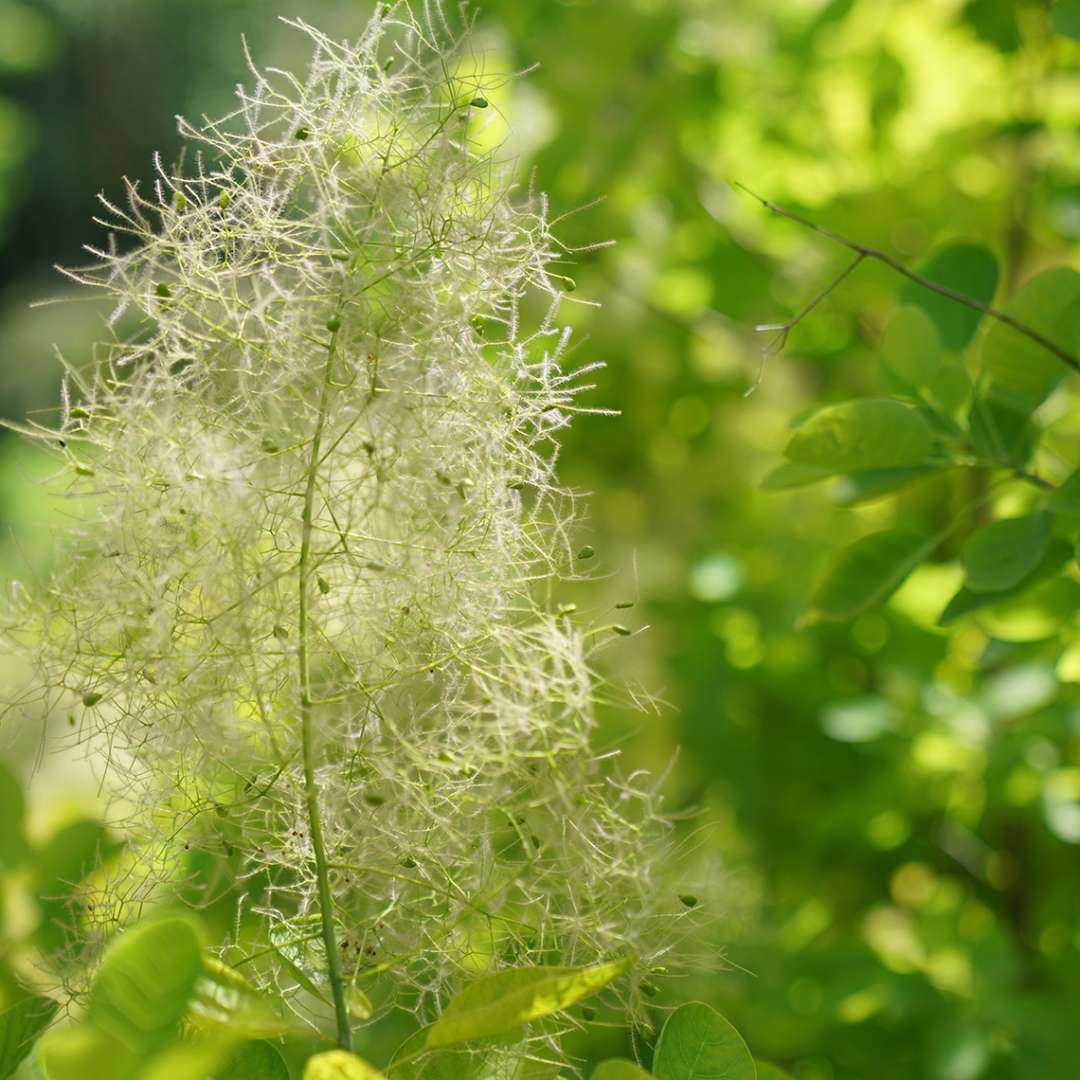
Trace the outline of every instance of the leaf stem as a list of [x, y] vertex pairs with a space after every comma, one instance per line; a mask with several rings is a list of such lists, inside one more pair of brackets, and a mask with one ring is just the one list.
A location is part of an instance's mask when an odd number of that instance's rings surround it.
[[[1069, 367], [1080, 374], [1080, 359], [1063, 349], [1033, 327], [994, 307], [915, 272], [885, 252], [855, 242], [828, 228], [782, 207], [758, 195], [737, 180], [733, 186], [750, 196], [771, 212], [795, 222], [845, 247], [856, 254], [856, 260], [794, 318], [783, 324], [758, 326], [758, 330], [780, 330], [784, 336], [864, 259], [872, 259], [880, 262], [921, 287], [988, 316], [1010, 327], [1053, 355]], [[781, 349], [783, 345], [783, 336], [780, 342]]]
[[323, 436], [328, 416], [338, 331], [334, 330], [328, 346], [324, 380], [320, 392], [315, 428], [312, 438], [306, 478], [299, 563], [298, 666], [305, 800], [311, 841], [315, 859], [321, 923], [321, 934], [327, 958], [327, 973], [335, 1009], [338, 1047], [351, 1052], [351, 1030], [334, 924], [333, 903], [329, 881], [329, 867], [322, 826], [318, 784], [315, 772], [313, 705], [310, 669], [310, 617], [311, 555], [314, 518], [314, 502], [317, 486]]

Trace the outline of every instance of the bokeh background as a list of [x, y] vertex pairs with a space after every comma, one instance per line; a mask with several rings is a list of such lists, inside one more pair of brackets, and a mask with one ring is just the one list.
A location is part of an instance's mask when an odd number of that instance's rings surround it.
[[[1047, 2], [1021, 0], [485, 0], [475, 6], [490, 66], [536, 69], [493, 100], [492, 130], [560, 212], [582, 209], [559, 226], [567, 243], [618, 242], [580, 260], [576, 294], [603, 306], [572, 308], [581, 359], [606, 362], [591, 403], [621, 410], [620, 419], [584, 416], [566, 439], [562, 475], [585, 492], [600, 572], [576, 597], [585, 619], [627, 599], [635, 634], [604, 657], [611, 675], [641, 684], [665, 703], [655, 712], [608, 711], [603, 728], [633, 762], [664, 770], [671, 807], [693, 809], [726, 869], [715, 905], [716, 971], [664, 983], [661, 1001], [700, 996], [729, 1015], [759, 1055], [785, 1064], [799, 1080], [1071, 1079], [1080, 1076], [1080, 625], [1071, 614], [1001, 628], [970, 621], [944, 632], [934, 622], [959, 577], [949, 549], [916, 574], [886, 608], [850, 623], [798, 629], [798, 615], [828, 555], [872, 526], [940, 520], [955, 511], [955, 478], [938, 476], [901, 497], [847, 507], [843, 488], [762, 493], [759, 480], [778, 462], [790, 425], [815, 405], [888, 389], [876, 346], [902, 283], [884, 267], [866, 264], [794, 331], [785, 351], [764, 361], [753, 324], [787, 318], [845, 265], [845, 252], [736, 192], [731, 180], [915, 265], [945, 241], [973, 237], [999, 255], [1004, 297], [1037, 268], [1076, 262], [1080, 223], [1080, 45], [1053, 32]], [[13, 420], [56, 407], [58, 376], [53, 343], [75, 362], [87, 355], [100, 315], [91, 301], [32, 309], [29, 302], [67, 293], [51, 264], [78, 264], [81, 245], [98, 241], [95, 194], [121, 197], [120, 176], [150, 180], [152, 152], [178, 157], [174, 115], [223, 114], [244, 71], [241, 34], [264, 62], [303, 63], [306, 44], [274, 15], [298, 16], [344, 36], [363, 25], [365, 6], [342, 0], [0, 0], [0, 415]], [[0, 438], [0, 570], [5, 578], [41, 569], [56, 509], [39, 492], [45, 464], [16, 439]], [[74, 763], [45, 764], [29, 784], [33, 829], [44, 836], [93, 809], [93, 786]], [[4, 752], [29, 776], [39, 744], [8, 738]], [[1075, 403], [1066, 392], [1051, 403], [1062, 418]], [[626, 1051], [618, 1032], [602, 1050]]]

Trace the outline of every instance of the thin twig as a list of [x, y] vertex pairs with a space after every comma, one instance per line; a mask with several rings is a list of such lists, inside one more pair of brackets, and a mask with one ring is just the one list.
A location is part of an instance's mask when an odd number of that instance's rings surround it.
[[749, 195], [770, 211], [795, 222], [847, 248], [858, 256], [855, 262], [846, 268], [839, 276], [793, 319], [783, 324], [765, 324], [754, 329], [782, 331], [780, 349], [788, 332], [865, 258], [877, 260], [920, 286], [992, 318], [1010, 327], [1050, 353], [1073, 370], [1080, 373], [1080, 361], [1031, 326], [1002, 311], [915, 272], [881, 250], [856, 243], [826, 227], [811, 221], [758, 195], [741, 183], [734, 181], [733, 186]]

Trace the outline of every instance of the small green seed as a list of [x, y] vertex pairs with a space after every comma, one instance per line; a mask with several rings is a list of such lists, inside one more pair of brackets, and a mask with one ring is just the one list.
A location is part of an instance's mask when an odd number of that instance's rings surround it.
[[262, 437], [261, 444], [261, 449], [267, 453], [274, 453], [278, 451], [279, 447], [273, 437], [267, 434]]
[[570, 277], [563, 277], [563, 287], [565, 292], [572, 293], [576, 291], [577, 285], [575, 280]]
[[698, 902], [698, 898], [692, 894], [683, 894], [678, 897], [680, 901], [686, 908], [691, 909], [697, 906]]
[[89, 411], [84, 408], [75, 405], [70, 411], [69, 416], [73, 419], [90, 419], [91, 415]]
[[304, 127], [299, 127], [295, 133], [295, 138], [299, 141], [306, 141], [310, 136], [310, 132], [308, 128]]
[[92, 477], [96, 475], [95, 469], [85, 464], [76, 461], [74, 468], [77, 475], [88, 477]]
[[86, 693], [82, 697], [82, 702], [85, 707], [90, 708], [94, 707], [103, 700], [103, 695], [100, 693], [91, 691]]
[[320, 592], [324, 595], [328, 594], [330, 591], [330, 584], [321, 576], [317, 575], [316, 580], [317, 586]]
[[481, 95], [478, 95], [472, 99], [470, 103], [472, 107], [479, 109], [486, 109], [489, 104], [486, 98]]
[[616, 624], [612, 626], [613, 632], [621, 636], [630, 636], [632, 633], [631, 629], [621, 624]]
[[180, 192], [174, 194], [173, 203], [174, 208], [178, 211], [182, 211], [186, 208], [188, 201], [186, 196]]
[[591, 1006], [586, 1005], [582, 1007], [581, 1015], [582, 1013], [582, 1019], [587, 1022], [592, 1022], [596, 1017], [596, 1010]]
[[282, 625], [275, 625], [273, 628], [273, 635], [279, 640], [285, 642], [288, 638], [288, 632]]
[[615, 604], [615, 608], [619, 610], [624, 610], [632, 608], [636, 605], [634, 601], [623, 601]]
[[577, 605], [574, 603], [566, 603], [558, 605], [557, 614], [563, 616], [572, 614], [577, 611]]
[[364, 796], [364, 802], [373, 807], [379, 807], [385, 804], [385, 797], [376, 793], [369, 793]]
[[511, 490], [521, 490], [525, 488], [526, 482], [520, 478], [516, 478], [507, 483], [507, 487]]
[[227, 210], [231, 204], [232, 200], [232, 196], [227, 192], [224, 191], [220, 193], [219, 200], [219, 205], [222, 210]]
[[644, 994], [650, 997], [657, 997], [659, 990], [655, 984], [647, 982], [641, 983], [641, 989]]
[[590, 559], [594, 557], [596, 553], [594, 548], [590, 545], [585, 545], [578, 553], [577, 558], [582, 561]]
[[335, 334], [341, 330], [341, 318], [335, 315], [328, 319], [326, 323], [326, 328], [330, 333]]
[[155, 285], [155, 292], [158, 297], [162, 299], [168, 299], [172, 297], [172, 291], [169, 285], [163, 282], [160, 282]]
[[406, 856], [400, 860], [400, 865], [407, 869], [415, 869], [417, 865], [416, 861], [411, 856]]

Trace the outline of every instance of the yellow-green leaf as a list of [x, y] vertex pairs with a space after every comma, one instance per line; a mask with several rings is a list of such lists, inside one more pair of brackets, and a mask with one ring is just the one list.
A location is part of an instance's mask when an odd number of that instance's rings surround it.
[[442, 1016], [427, 1030], [426, 1045], [429, 1049], [498, 1034], [560, 1011], [598, 991], [627, 970], [629, 961], [622, 960], [583, 968], [551, 967], [533, 967], [503, 971], [475, 982], [450, 1002]]
[[359, 1057], [342, 1050], [335, 1050], [315, 1055], [308, 1060], [303, 1076], [303, 1080], [385, 1080], [384, 1074]]

